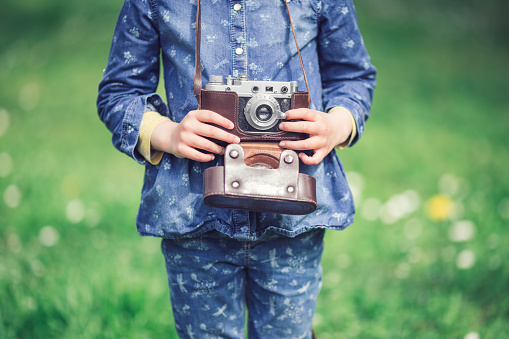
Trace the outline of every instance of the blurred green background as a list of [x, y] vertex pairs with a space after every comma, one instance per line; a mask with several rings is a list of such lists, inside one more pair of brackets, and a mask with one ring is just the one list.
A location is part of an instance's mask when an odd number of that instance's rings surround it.
[[[508, 25], [509, 1], [449, 0], [445, 1], [359, 0], [355, 2], [362, 34], [379, 74], [372, 113], [365, 135], [354, 148], [339, 152], [354, 192], [358, 212], [355, 225], [342, 232], [327, 232], [324, 259], [324, 285], [319, 298], [315, 326], [319, 338], [507, 338], [509, 334], [509, 174]], [[112, 147], [109, 133], [96, 116], [95, 101], [98, 86], [107, 57], [112, 33], [122, 1], [3, 0], [0, 6], [0, 338], [175, 338], [163, 260], [158, 239], [138, 237], [134, 223], [144, 169]]]

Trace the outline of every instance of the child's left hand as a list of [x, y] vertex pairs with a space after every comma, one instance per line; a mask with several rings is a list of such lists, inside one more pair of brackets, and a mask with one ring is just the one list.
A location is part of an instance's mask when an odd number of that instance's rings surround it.
[[294, 109], [286, 112], [286, 120], [300, 119], [303, 121], [285, 121], [280, 124], [279, 128], [284, 131], [304, 133], [309, 134], [309, 138], [297, 141], [280, 141], [280, 147], [293, 150], [314, 150], [314, 156], [309, 156], [302, 152], [298, 154], [302, 162], [308, 165], [314, 165], [319, 164], [328, 153], [335, 147], [345, 142], [351, 134], [353, 129], [353, 123], [349, 112], [345, 109], [341, 107], [336, 107], [328, 113], [318, 111], [305, 108]]

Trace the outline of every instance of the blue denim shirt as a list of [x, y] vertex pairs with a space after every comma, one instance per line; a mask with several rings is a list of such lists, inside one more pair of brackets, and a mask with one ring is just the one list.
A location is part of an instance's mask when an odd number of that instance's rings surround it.
[[[193, 236], [214, 229], [238, 239], [256, 240], [269, 230], [287, 236], [294, 236], [314, 228], [342, 229], [352, 224], [355, 209], [343, 168], [335, 152], [331, 152], [318, 166], [300, 165], [300, 171], [316, 178], [318, 207], [313, 214], [298, 216], [212, 208], [204, 204], [202, 199], [203, 171], [210, 166], [221, 165], [222, 157], [208, 163], [200, 163], [166, 154], [158, 165], [148, 164], [136, 148], [143, 113], [153, 109], [179, 123], [189, 111], [198, 107], [193, 91], [196, 14], [196, 1], [166, 0], [126, 0], [121, 10], [114, 34], [107, 66], [100, 84], [97, 104], [100, 118], [112, 133], [114, 146], [146, 167], [145, 175], [137, 221], [139, 234], [170, 238]], [[376, 70], [371, 64], [358, 28], [352, 0], [288, 0], [289, 5], [310, 88], [312, 109], [327, 111], [336, 106], [343, 106], [351, 112], [356, 121], [357, 133], [352, 145], [362, 136], [365, 123], [370, 113]], [[299, 81], [299, 90], [305, 90], [304, 78], [283, 0], [205, 0], [201, 2], [202, 14], [202, 41], [201, 50], [202, 76], [205, 82], [211, 75], [231, 75], [248, 74], [250, 80]], [[166, 95], [166, 101], [155, 93], [159, 82], [161, 58]]]

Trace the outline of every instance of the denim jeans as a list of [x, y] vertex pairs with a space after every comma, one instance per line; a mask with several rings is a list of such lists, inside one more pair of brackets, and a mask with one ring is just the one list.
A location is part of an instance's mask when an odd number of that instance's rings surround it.
[[323, 250], [324, 229], [316, 229], [293, 238], [273, 234], [256, 241], [238, 241], [214, 230], [198, 237], [185, 239], [162, 239], [162, 249], [165, 259], [170, 291], [173, 314], [177, 331], [181, 338], [244, 338], [244, 325], [247, 313], [249, 338], [311, 338], [312, 319], [315, 312], [316, 299], [320, 289], [322, 272], [320, 261]]

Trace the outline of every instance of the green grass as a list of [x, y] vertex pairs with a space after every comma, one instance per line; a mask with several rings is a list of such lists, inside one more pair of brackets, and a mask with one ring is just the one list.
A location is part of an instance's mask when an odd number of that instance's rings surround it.
[[[483, 39], [482, 32], [490, 33], [489, 26], [472, 37], [464, 26], [452, 25], [445, 36], [446, 16], [400, 17], [403, 2], [389, 1], [387, 8], [370, 0], [356, 1], [361, 28], [379, 75], [372, 115], [362, 140], [353, 148], [339, 153], [355, 189], [358, 212], [355, 225], [343, 232], [327, 232], [324, 259], [324, 285], [318, 301], [315, 329], [319, 338], [471, 338], [503, 338], [509, 336], [509, 268], [507, 264], [509, 231], [509, 155], [507, 151], [509, 123], [507, 46], [494, 39]], [[158, 239], [138, 237], [134, 223], [141, 188], [143, 168], [112, 148], [109, 133], [97, 117], [95, 106], [96, 91], [108, 53], [109, 42], [121, 2], [46, 2], [43, 8], [34, 0], [6, 4], [0, 18], [0, 129], [0, 338], [175, 338], [163, 260]], [[430, 218], [429, 201], [441, 193], [453, 208], [443, 221]], [[455, 231], [467, 232], [464, 241], [455, 241]], [[459, 221], [470, 221], [452, 228]]]

